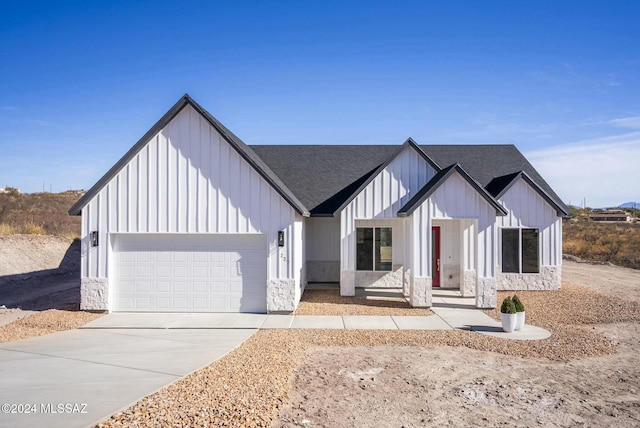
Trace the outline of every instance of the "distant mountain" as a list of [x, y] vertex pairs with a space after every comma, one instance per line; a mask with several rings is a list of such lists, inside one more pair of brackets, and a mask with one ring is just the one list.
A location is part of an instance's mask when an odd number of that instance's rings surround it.
[[640, 203], [638, 202], [626, 202], [626, 203], [619, 205], [618, 208], [640, 208]]

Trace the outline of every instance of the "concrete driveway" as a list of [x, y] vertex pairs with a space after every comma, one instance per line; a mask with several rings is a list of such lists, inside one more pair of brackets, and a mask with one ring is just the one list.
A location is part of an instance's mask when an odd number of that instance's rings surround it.
[[90, 426], [184, 376], [205, 366], [228, 353], [257, 331], [254, 325], [263, 323], [256, 318], [256, 323], [241, 323], [240, 327], [223, 329], [193, 328], [83, 328], [4, 344], [0, 344], [0, 426], [21, 427], [45, 426], [50, 427], [81, 427]]

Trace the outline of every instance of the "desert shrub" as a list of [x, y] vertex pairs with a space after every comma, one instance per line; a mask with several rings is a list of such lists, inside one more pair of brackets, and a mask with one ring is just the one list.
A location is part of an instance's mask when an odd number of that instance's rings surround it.
[[68, 210], [78, 199], [79, 195], [67, 194], [36, 193], [34, 194], [0, 194], [0, 222], [3, 226], [0, 233], [5, 235], [18, 233], [33, 234], [47, 234], [72, 238], [80, 235], [80, 216], [69, 216]]
[[563, 252], [591, 261], [602, 262], [610, 262], [617, 265], [640, 269], [640, 224], [618, 223], [602, 223], [587, 221], [580, 221], [576, 222], [568, 221], [563, 224]]
[[31, 223], [28, 223], [21, 226], [20, 232], [23, 234], [29, 234], [33, 235], [37, 234], [40, 235], [47, 234], [45, 230], [42, 226]]
[[0, 235], [12, 235], [17, 233], [16, 229], [12, 226], [8, 224], [0, 223]]

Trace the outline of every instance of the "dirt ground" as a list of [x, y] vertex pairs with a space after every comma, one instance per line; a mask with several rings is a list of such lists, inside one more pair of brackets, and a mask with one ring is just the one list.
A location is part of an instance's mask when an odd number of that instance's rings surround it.
[[568, 282], [586, 287], [603, 294], [617, 297], [621, 297], [640, 302], [640, 270], [637, 270], [605, 264], [593, 264], [586, 262], [578, 263], [573, 261], [563, 260], [562, 275], [563, 282]]
[[10, 236], [0, 236], [0, 326], [42, 310], [50, 309], [73, 310], [79, 309], [80, 293], [80, 244], [70, 239], [44, 235], [12, 235]]
[[[640, 426], [640, 322], [599, 325], [590, 327], [618, 344], [618, 352], [612, 355], [562, 361], [517, 357], [462, 347], [428, 346], [398, 346], [318, 347], [311, 350], [297, 368], [290, 382], [290, 403], [282, 408], [273, 427], [359, 427], [380, 426], [403, 427], [442, 426], [602, 426], [631, 427]], [[0, 265], [5, 267], [0, 273], [0, 324], [49, 308], [75, 309], [79, 301], [79, 246], [70, 242], [49, 242], [51, 237], [0, 237]], [[620, 267], [565, 261], [563, 268], [563, 281], [584, 286], [599, 292], [640, 302], [640, 272]], [[4, 263], [7, 258], [12, 260], [11, 265]], [[21, 251], [9, 251], [10, 246]]]
[[[608, 356], [587, 358], [563, 362], [509, 356], [460, 347], [404, 347], [400, 346], [315, 348], [298, 368], [291, 382], [290, 395], [291, 403], [281, 411], [273, 427], [343, 427], [506, 426], [513, 427], [548, 426], [575, 427], [598, 426], [635, 427], [640, 425], [640, 322], [591, 326], [618, 345], [618, 353]], [[616, 295], [640, 302], [640, 272], [624, 268], [566, 261], [563, 267], [563, 280], [606, 294]]]

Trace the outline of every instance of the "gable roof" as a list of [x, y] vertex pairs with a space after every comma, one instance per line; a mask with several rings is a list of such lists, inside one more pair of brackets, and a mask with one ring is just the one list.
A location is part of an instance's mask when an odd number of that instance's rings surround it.
[[312, 216], [330, 216], [367, 180], [398, 150], [398, 145], [365, 146], [359, 145], [263, 145], [259, 146], [250, 146], [281, 179], [286, 185], [309, 209]]
[[422, 145], [421, 147], [428, 156], [441, 165], [450, 165], [458, 162], [481, 186], [486, 187], [496, 178], [518, 173], [522, 171], [547, 195], [554, 204], [561, 208], [561, 212], [570, 212], [565, 204], [519, 150], [513, 145]]
[[208, 122], [298, 213], [307, 216], [333, 216], [343, 208], [409, 145], [437, 171], [441, 170], [440, 165], [456, 165], [483, 191], [503, 188], [520, 172], [524, 173], [527, 181], [560, 213], [568, 214], [568, 208], [514, 145], [418, 145], [409, 137], [402, 146], [394, 145], [258, 145], [248, 146], [190, 97], [186, 93], [98, 182], [68, 210], [70, 215], [80, 215], [82, 209], [129, 161], [186, 106], [190, 106]]
[[549, 195], [529, 177], [527, 173], [523, 171], [520, 171], [515, 173], [495, 178], [487, 185], [487, 189], [496, 199], [500, 199], [514, 184], [520, 177], [530, 186], [550, 205], [555, 209], [558, 214], [565, 216], [569, 216], [570, 214], [564, 204], [562, 206], [555, 202], [553, 198]]
[[[271, 145], [265, 146], [253, 145], [253, 149], [310, 210], [312, 216], [332, 216], [354, 198], [362, 188], [368, 184], [402, 149], [395, 145]], [[494, 179], [523, 171], [561, 212], [568, 212], [566, 206], [516, 147], [512, 145], [423, 145], [419, 146], [409, 138], [405, 143], [413, 146], [439, 172], [439, 165], [453, 165], [457, 163], [476, 182], [485, 189]]]
[[310, 209], [311, 216], [319, 217], [333, 216], [340, 211], [358, 195], [374, 178], [408, 147], [412, 148], [437, 171], [441, 169], [438, 164], [425, 153], [412, 139], [408, 138], [403, 145], [283, 145], [271, 146], [259, 145], [251, 146], [254, 150], [282, 179], [286, 184]]
[[452, 175], [456, 172], [460, 174], [489, 204], [495, 208], [498, 215], [506, 215], [507, 211], [475, 180], [457, 163], [456, 163], [440, 171], [413, 196], [397, 213], [398, 217], [405, 217], [410, 215]]
[[309, 212], [295, 195], [254, 151], [189, 96], [186, 94], [167, 111], [167, 112], [106, 174], [69, 209], [69, 215], [80, 215], [82, 208], [106, 186], [117, 174], [121, 169], [125, 167], [150, 140], [171, 122], [186, 106], [190, 106], [204, 118], [213, 128], [217, 130], [228, 143], [293, 207], [295, 211], [302, 215], [308, 216]]

